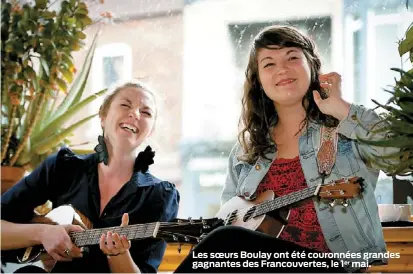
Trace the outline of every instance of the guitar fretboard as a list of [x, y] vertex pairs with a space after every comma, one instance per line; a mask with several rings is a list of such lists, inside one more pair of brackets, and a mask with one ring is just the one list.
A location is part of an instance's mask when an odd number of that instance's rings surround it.
[[126, 236], [128, 240], [156, 237], [158, 230], [159, 225], [158, 221], [153, 223], [131, 225], [123, 227], [112, 227], [97, 229], [92, 229], [79, 232], [71, 232], [70, 236], [74, 244], [79, 247], [98, 244], [102, 234], [106, 234], [109, 230], [122, 236]]
[[317, 186], [319, 185], [307, 188], [300, 191], [294, 192], [281, 197], [275, 198], [275, 199], [264, 202], [261, 204], [256, 206], [256, 210], [255, 211], [252, 215], [252, 217], [256, 217], [267, 213], [272, 211], [304, 200], [312, 197], [316, 196], [316, 191], [319, 186]]

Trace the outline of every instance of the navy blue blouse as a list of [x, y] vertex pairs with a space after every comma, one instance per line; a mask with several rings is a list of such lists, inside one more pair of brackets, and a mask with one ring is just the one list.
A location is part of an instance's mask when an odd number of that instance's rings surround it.
[[[28, 223], [33, 216], [33, 209], [49, 200], [53, 203], [53, 208], [67, 204], [71, 204], [76, 209], [89, 218], [95, 228], [100, 228], [120, 225], [123, 213], [129, 213], [129, 224], [145, 223], [158, 221], [165, 222], [170, 221], [177, 217], [180, 196], [174, 185], [166, 181], [161, 181], [149, 173], [134, 172], [130, 179], [108, 203], [100, 216], [100, 195], [97, 170], [98, 160], [97, 154], [91, 154], [84, 156], [75, 155], [69, 148], [62, 148], [58, 153], [49, 157], [36, 169], [1, 196], [1, 219], [17, 223]], [[157, 272], [166, 248], [166, 242], [160, 239], [146, 239], [142, 240], [132, 240], [130, 252], [135, 262], [142, 272]], [[75, 259], [71, 262], [58, 262], [52, 272], [81, 272], [85, 273], [92, 272], [111, 272], [106, 257], [97, 245], [89, 247], [89, 252], [80, 259]]]

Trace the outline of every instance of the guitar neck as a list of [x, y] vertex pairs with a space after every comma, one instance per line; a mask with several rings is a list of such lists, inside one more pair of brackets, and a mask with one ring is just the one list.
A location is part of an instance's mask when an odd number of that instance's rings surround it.
[[79, 247], [91, 245], [99, 244], [100, 239], [102, 234], [106, 234], [109, 230], [122, 236], [126, 236], [128, 240], [140, 239], [149, 238], [153, 238], [157, 235], [160, 223], [158, 222], [152, 222], [154, 223], [132, 225], [121, 227], [112, 227], [96, 229], [92, 229], [78, 232], [69, 232], [70, 236], [74, 244]]
[[252, 216], [252, 217], [256, 217], [267, 213], [293, 204], [313, 197], [317, 196], [317, 194], [321, 185], [317, 185], [312, 187], [311, 187], [279, 197], [262, 203], [256, 206], [256, 209]]

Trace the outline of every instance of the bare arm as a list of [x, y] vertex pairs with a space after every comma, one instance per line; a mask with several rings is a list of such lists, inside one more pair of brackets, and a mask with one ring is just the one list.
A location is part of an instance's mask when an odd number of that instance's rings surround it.
[[108, 256], [108, 262], [112, 273], [141, 273], [141, 272], [138, 266], [134, 263], [133, 259], [130, 254], [129, 249], [122, 254], [117, 256]]
[[37, 245], [41, 243], [40, 238], [45, 225], [41, 224], [22, 224], [12, 223], [1, 219], [1, 250], [6, 250], [22, 248]]
[[[74, 225], [64, 225], [32, 224], [22, 224], [14, 223], [3, 220], [1, 220], [1, 249], [4, 250], [18, 249], [41, 244], [46, 250], [55, 260], [64, 261], [69, 261], [73, 257], [81, 257], [82, 255], [81, 250], [73, 244], [68, 234], [71, 231], [80, 231], [84, 230], [80, 226]], [[64, 253], [66, 249], [70, 251], [70, 256]]]

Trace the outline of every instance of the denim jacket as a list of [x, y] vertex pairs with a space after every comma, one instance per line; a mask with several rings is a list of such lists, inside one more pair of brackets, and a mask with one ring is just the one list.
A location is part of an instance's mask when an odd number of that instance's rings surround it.
[[[366, 158], [375, 155], [383, 155], [395, 152], [395, 148], [383, 148], [366, 145], [357, 141], [357, 136], [372, 139], [379, 139], [385, 137], [385, 133], [372, 135], [365, 129], [370, 128], [380, 120], [377, 114], [373, 111], [357, 105], [351, 105], [348, 117], [339, 124], [337, 128], [339, 134], [335, 164], [330, 175], [326, 178], [325, 183], [347, 177], [358, 176], [364, 178], [364, 189], [361, 196], [349, 200], [347, 208], [340, 204], [332, 208], [325, 202], [314, 199], [314, 205], [320, 225], [328, 246], [333, 253], [357, 253], [358, 258], [344, 257], [350, 263], [343, 267], [348, 271], [353, 271], [359, 268], [356, 262], [367, 262], [377, 264], [387, 264], [388, 260], [384, 259], [367, 258], [366, 256], [387, 252], [383, 236], [381, 223], [378, 214], [378, 208], [374, 193], [379, 174], [379, 169], [375, 164], [367, 164]], [[241, 196], [248, 200], [256, 199], [256, 189], [273, 163], [261, 157], [252, 165], [237, 158], [243, 151], [237, 142], [230, 154], [226, 180], [221, 199], [222, 205], [234, 196]], [[321, 180], [318, 170], [316, 157], [320, 144], [320, 124], [310, 123], [308, 129], [299, 137], [299, 156], [306, 182], [309, 187], [320, 184]], [[276, 152], [265, 155], [269, 159], [276, 159]]]

